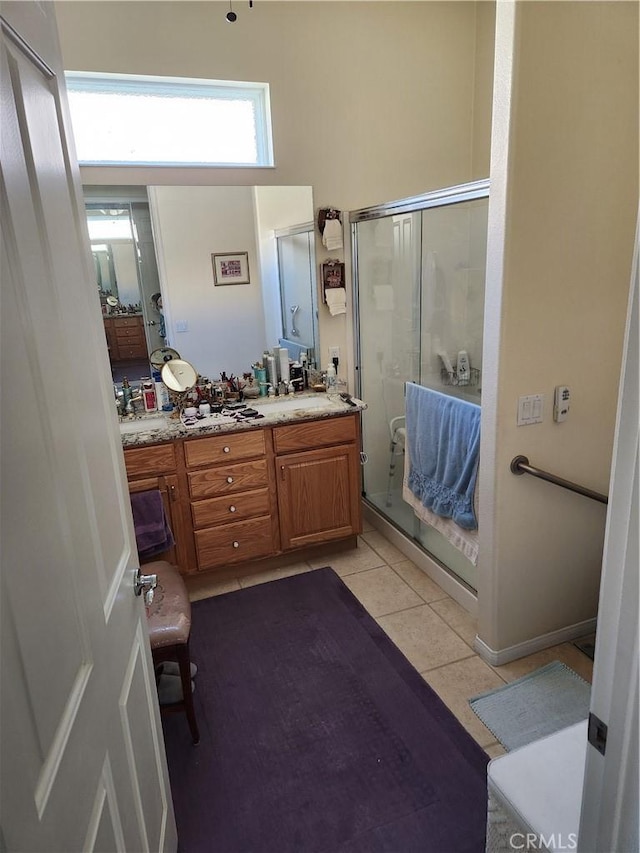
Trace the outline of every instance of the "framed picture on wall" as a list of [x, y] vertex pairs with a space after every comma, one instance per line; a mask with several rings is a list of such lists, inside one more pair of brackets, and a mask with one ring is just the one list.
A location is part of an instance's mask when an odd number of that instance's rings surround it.
[[237, 252], [235, 253], [216, 253], [211, 255], [212, 259], [215, 286], [246, 284], [250, 284], [248, 257], [248, 252]]

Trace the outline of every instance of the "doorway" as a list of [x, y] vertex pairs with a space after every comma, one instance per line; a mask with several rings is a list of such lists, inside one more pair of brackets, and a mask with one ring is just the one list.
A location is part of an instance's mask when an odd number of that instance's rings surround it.
[[137, 382], [150, 375], [149, 354], [165, 345], [165, 332], [161, 293], [148, 203], [140, 201], [120, 201], [111, 199], [105, 202], [92, 200], [85, 203], [91, 248], [113, 379], [114, 384], [120, 384], [125, 376], [132, 382]]

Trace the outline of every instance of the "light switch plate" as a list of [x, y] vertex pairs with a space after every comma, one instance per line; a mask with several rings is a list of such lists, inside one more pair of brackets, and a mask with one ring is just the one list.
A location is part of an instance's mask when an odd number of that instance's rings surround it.
[[544, 395], [539, 394], [535, 395], [528, 395], [520, 397], [518, 401], [517, 426], [539, 423], [543, 422], [544, 399]]

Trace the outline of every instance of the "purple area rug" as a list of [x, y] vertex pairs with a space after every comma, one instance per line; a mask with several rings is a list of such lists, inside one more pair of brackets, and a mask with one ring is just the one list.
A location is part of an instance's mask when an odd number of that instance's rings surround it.
[[180, 853], [441, 853], [482, 853], [485, 845], [487, 756], [332, 570], [325, 568], [194, 603], [191, 642], [192, 660], [197, 663], [195, 706], [201, 734], [200, 745], [193, 747], [184, 714], [166, 715], [163, 720]]

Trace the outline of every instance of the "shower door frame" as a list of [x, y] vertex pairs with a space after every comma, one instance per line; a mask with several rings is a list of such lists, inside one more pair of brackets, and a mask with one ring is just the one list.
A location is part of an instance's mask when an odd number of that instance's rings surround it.
[[[470, 201], [489, 198], [490, 179], [483, 179], [463, 184], [444, 188], [423, 194], [350, 212], [349, 217], [351, 237], [354, 331], [354, 367], [356, 395], [360, 399], [362, 393], [360, 305], [359, 282], [357, 224], [400, 214], [417, 213], [430, 209], [444, 207]], [[369, 500], [364, 493], [364, 471], [362, 471], [362, 499], [367, 507], [389, 525], [414, 548], [416, 548], [444, 572], [456, 584], [475, 597], [478, 593], [451, 569], [433, 554], [415, 537], [402, 528]], [[363, 445], [363, 458], [366, 462], [366, 449]], [[447, 591], [456, 598], [455, 592], [451, 588]], [[465, 605], [468, 609], [468, 599]]]

